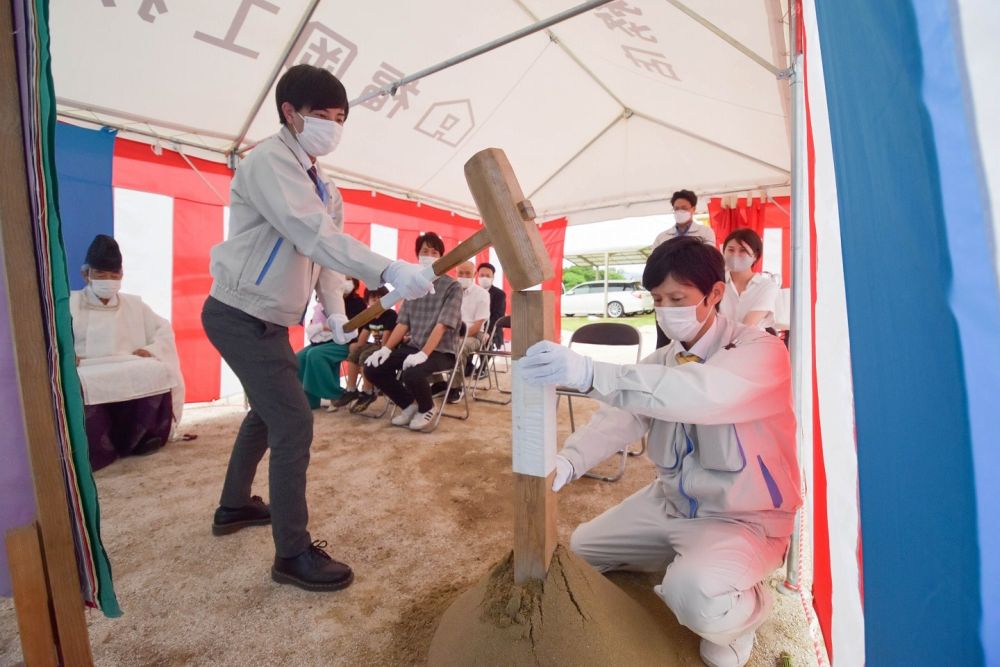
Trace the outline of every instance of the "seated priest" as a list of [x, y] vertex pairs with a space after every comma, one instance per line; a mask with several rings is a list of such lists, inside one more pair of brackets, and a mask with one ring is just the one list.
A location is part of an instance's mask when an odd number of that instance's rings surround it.
[[94, 470], [105, 467], [120, 456], [148, 454], [163, 446], [180, 419], [184, 400], [184, 385], [170, 323], [152, 311], [139, 296], [119, 292], [122, 275], [122, 256], [116, 241], [108, 235], [97, 235], [88, 250], [82, 272], [86, 285], [82, 290], [71, 292], [70, 301], [77, 365], [85, 406], [85, 417], [91, 463]]

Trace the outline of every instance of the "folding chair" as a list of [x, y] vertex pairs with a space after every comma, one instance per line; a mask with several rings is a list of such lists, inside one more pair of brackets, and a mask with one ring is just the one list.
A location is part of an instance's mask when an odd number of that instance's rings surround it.
[[[509, 365], [511, 353], [505, 346], [499, 349], [481, 349], [477, 354], [485, 369], [488, 384], [485, 388], [481, 387], [477, 370], [472, 393], [473, 400], [505, 405], [511, 402], [511, 392], [501, 388], [496, 365], [497, 359], [505, 359]], [[494, 341], [496, 332], [511, 328], [511, 316], [504, 316], [495, 322], [488, 339], [490, 344]], [[494, 389], [507, 396], [506, 400], [500, 400], [483, 397], [479, 397], [478, 393], [481, 389], [487, 391]]]
[[[641, 334], [635, 327], [624, 323], [600, 322], [585, 325], [573, 332], [568, 346], [571, 350], [574, 344], [581, 344], [613, 347], [636, 346], [635, 362], [638, 363], [641, 358]], [[646, 450], [646, 439], [644, 435], [640, 450], [634, 453], [626, 447], [619, 451], [621, 458], [618, 472], [612, 476], [604, 476], [587, 472], [585, 476], [609, 482], [615, 482], [623, 477], [628, 456], [641, 456]], [[563, 395], [567, 397], [571, 427], [571, 432], [575, 432], [575, 419], [572, 403], [573, 398], [587, 398], [586, 394], [564, 387], [557, 387], [556, 393], [559, 401]]]
[[[470, 413], [468, 393], [463, 386], [462, 401], [464, 405], [464, 414], [450, 414], [445, 410], [448, 404], [447, 399], [454, 385], [455, 378], [463, 375], [463, 366], [461, 357], [462, 347], [465, 336], [465, 327], [464, 322], [460, 329], [456, 347], [454, 352], [455, 362], [451, 368], [434, 372], [428, 376], [428, 380], [432, 385], [435, 378], [447, 382], [440, 404], [436, 406], [434, 419], [429, 427], [425, 427], [421, 432], [428, 433], [433, 432], [437, 427], [443, 415], [450, 418], [464, 420], [469, 419]], [[394, 415], [397, 405], [391, 404], [390, 417]], [[397, 375], [397, 380], [402, 372], [402, 369]]]

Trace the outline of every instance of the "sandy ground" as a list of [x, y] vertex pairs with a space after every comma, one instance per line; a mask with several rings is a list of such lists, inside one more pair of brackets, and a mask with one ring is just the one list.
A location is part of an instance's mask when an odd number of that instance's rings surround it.
[[[511, 548], [510, 407], [475, 402], [468, 422], [445, 419], [434, 434], [412, 433], [363, 416], [317, 411], [308, 488], [312, 537], [329, 541], [331, 554], [355, 568], [355, 584], [339, 593], [312, 593], [273, 583], [268, 576], [273, 550], [269, 528], [251, 528], [226, 537], [212, 537], [210, 527], [232, 440], [243, 414], [238, 406], [188, 409], [182, 431], [199, 435], [193, 442], [175, 442], [149, 457], [124, 459], [97, 473], [104, 541], [112, 561], [116, 586], [124, 617], [109, 620], [96, 611], [87, 614], [97, 665], [423, 665], [436, 621], [457, 595], [483, 577]], [[559, 534], [566, 545], [572, 529], [652, 481], [654, 473], [649, 460], [632, 458], [625, 478], [614, 484], [584, 478], [559, 494]], [[776, 666], [780, 652], [787, 651], [797, 667], [817, 664], [800, 597], [776, 595], [775, 612], [759, 632], [751, 666]], [[622, 572], [610, 578], [669, 625], [677, 622], [650, 589], [656, 578]], [[12, 601], [0, 599], [0, 665], [17, 664], [21, 658]], [[684, 664], [699, 665], [696, 636], [679, 627]], [[564, 402], [560, 409], [560, 441], [570, 432]], [[267, 498], [265, 458], [255, 491]], [[592, 401], [576, 401], [578, 420], [594, 408]], [[780, 583], [783, 572], [773, 574], [772, 587]]]

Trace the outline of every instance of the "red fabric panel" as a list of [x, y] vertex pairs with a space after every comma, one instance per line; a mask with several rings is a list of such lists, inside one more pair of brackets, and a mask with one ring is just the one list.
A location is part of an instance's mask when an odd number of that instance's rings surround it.
[[[546, 250], [553, 263], [554, 273], [552, 278], [542, 283], [542, 289], [551, 291], [555, 294], [554, 309], [554, 330], [557, 342], [561, 336], [561, 306], [564, 242], [567, 223], [567, 218], [559, 218], [539, 225], [539, 230]], [[509, 296], [513, 290], [504, 274], [503, 289]], [[507, 314], [511, 313], [511, 300], [508, 295], [507, 304]]]
[[176, 339], [181, 368], [186, 388], [186, 402], [210, 401], [219, 398], [221, 361], [218, 353], [208, 340], [202, 328], [200, 314], [212, 283], [209, 267], [209, 249], [223, 240], [223, 206], [174, 199], [172, 324]]
[[[749, 204], [745, 198], [737, 199], [737, 206], [733, 209], [722, 208], [722, 198], [712, 198], [708, 204], [709, 215], [720, 249], [726, 238], [735, 229], [749, 227], [762, 236], [765, 228], [778, 228], [782, 230], [782, 262], [781, 275], [783, 289], [791, 286], [791, 275], [790, 210], [790, 197], [774, 197], [774, 202], [766, 201], [762, 202], [755, 197]], [[755, 270], [759, 271], [761, 265], [757, 264]]]
[[[804, 59], [805, 101], [809, 203], [809, 223], [812, 264], [810, 268], [812, 288], [810, 313], [813, 323], [812, 351], [813, 395], [813, 497], [814, 501], [813, 552], [813, 605], [825, 642], [828, 657], [832, 666], [836, 664], [832, 643], [832, 577], [829, 526], [827, 514], [827, 488], [818, 397], [819, 390], [816, 379], [815, 332], [816, 279], [815, 194], [815, 156], [808, 89], [810, 84], [807, 55]], [[806, 52], [803, 21], [799, 21], [799, 29], [795, 39], [801, 51]], [[802, 16], [802, 6], [800, 0], [795, 0], [797, 12]], [[859, 550], [858, 565], [860, 574], [861, 563]], [[786, 250], [784, 255], [789, 256], [790, 252]]]
[[[226, 165], [196, 158], [188, 158], [201, 175], [192, 169], [179, 153], [164, 149], [158, 157], [149, 144], [120, 139], [116, 139], [114, 147], [112, 186], [169, 196], [175, 198], [215, 205], [229, 205], [231, 173]], [[206, 180], [211, 184], [211, 188], [206, 184]]]

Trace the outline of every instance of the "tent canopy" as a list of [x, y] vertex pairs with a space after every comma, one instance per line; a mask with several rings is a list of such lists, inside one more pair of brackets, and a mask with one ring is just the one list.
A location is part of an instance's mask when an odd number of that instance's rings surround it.
[[590, 268], [603, 268], [607, 266], [617, 266], [640, 265], [644, 264], [652, 251], [652, 245], [647, 245], [604, 250], [595, 250], [586, 252], [566, 253], [562, 259], [576, 266]]
[[[614, 1], [418, 81], [352, 108], [342, 145], [322, 163], [339, 183], [411, 198], [477, 217], [463, 174], [463, 163], [487, 145], [503, 147], [541, 220], [567, 215], [572, 223], [664, 212], [671, 192], [684, 186], [700, 193], [774, 191], [789, 183], [788, 86], [777, 74], [787, 63], [786, 0], [665, 0]], [[53, 67], [61, 120], [115, 127], [125, 136], [221, 161], [275, 132], [278, 119], [273, 100], [274, 80], [290, 65], [304, 62], [326, 67], [343, 80], [352, 99], [575, 6], [577, 0], [430, 0], [418, 3], [394, 2], [374, 13], [371, 3], [337, 3], [330, 0], [219, 0], [209, 3], [190, 0], [101, 1], [52, 3]]]

